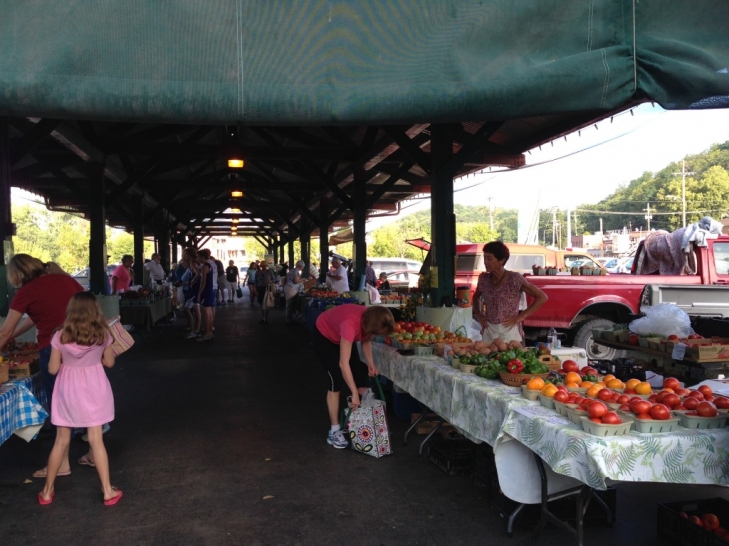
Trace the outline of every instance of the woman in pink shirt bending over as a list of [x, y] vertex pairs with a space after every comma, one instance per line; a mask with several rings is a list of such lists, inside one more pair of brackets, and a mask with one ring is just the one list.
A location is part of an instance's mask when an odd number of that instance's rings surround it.
[[[395, 322], [389, 309], [379, 306], [366, 307], [353, 304], [346, 304], [335, 307], [319, 316], [313, 334], [314, 349], [329, 378], [329, 386], [326, 400], [331, 423], [327, 443], [338, 449], [347, 448], [347, 441], [338, 423], [340, 391], [345, 384], [351, 392], [351, 406], [356, 410], [360, 404], [360, 394], [364, 393], [367, 387], [367, 376], [376, 376], [378, 371], [373, 361], [371, 343], [371, 335], [388, 335], [394, 330]], [[362, 351], [367, 365], [361, 361], [354, 345], [357, 341], [361, 341]]]

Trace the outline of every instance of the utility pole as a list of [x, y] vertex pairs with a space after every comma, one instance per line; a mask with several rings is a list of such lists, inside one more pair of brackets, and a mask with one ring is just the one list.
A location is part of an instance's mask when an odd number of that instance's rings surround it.
[[493, 210], [491, 200], [492, 202], [493, 197], [487, 197], [487, 199], [489, 203], [489, 208], [490, 228], [492, 232], [494, 229]]
[[555, 246], [556, 242], [556, 230], [557, 222], [556, 215], [557, 207], [553, 207], [553, 216], [552, 237], [552, 246]]
[[686, 226], [686, 192], [685, 181], [686, 175], [694, 175], [697, 173], [689, 170], [688, 173], [685, 169], [685, 158], [682, 162], [682, 172], [672, 173], [674, 176], [681, 175], [682, 177], [682, 194], [681, 198], [682, 202], [682, 222], [684, 229]]
[[572, 230], [571, 225], [571, 217], [569, 207], [567, 210], [567, 226], [566, 224], [567, 231], [567, 235], [565, 248], [570, 248], [572, 247], [571, 240], [571, 234]]
[[647, 221], [647, 232], [650, 232], [650, 222], [652, 217], [651, 214], [650, 203], [647, 203], [647, 208], [643, 210], [647, 211], [646, 212], [645, 218]]

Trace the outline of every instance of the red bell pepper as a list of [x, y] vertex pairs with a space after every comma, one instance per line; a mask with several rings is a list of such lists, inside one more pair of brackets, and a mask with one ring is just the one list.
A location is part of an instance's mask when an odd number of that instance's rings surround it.
[[520, 374], [524, 370], [524, 366], [522, 362], [518, 359], [511, 359], [507, 364], [507, 369], [509, 373], [516, 374]]

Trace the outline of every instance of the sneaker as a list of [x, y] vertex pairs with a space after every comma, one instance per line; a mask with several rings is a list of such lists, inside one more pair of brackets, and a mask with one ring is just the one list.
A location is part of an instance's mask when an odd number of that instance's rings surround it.
[[[110, 425], [107, 423], [102, 426], [102, 434], [106, 434], [110, 429]], [[88, 442], [88, 435], [86, 432], [81, 438], [82, 441], [87, 442]]]
[[345, 437], [343, 432], [341, 429], [334, 432], [329, 432], [328, 434], [327, 443], [337, 449], [344, 449], [348, 447], [348, 442]]
[[184, 336], [184, 339], [193, 339], [198, 337], [198, 333], [194, 332], [191, 332]]

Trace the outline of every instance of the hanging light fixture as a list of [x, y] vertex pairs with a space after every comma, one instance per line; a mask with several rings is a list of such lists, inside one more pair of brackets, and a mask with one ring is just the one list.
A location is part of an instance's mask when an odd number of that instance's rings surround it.
[[235, 190], [231, 191], [231, 197], [235, 198], [239, 198], [243, 197], [243, 192], [239, 190]]
[[233, 224], [235, 224], [239, 223], [239, 219], [237, 218], [233, 218], [232, 221]]
[[236, 214], [242, 213], [240, 212], [242, 211], [238, 208], [230, 208], [230, 212]]
[[242, 169], [244, 166], [244, 161], [243, 159], [233, 158], [229, 158], [228, 161], [228, 166], [229, 168]]

